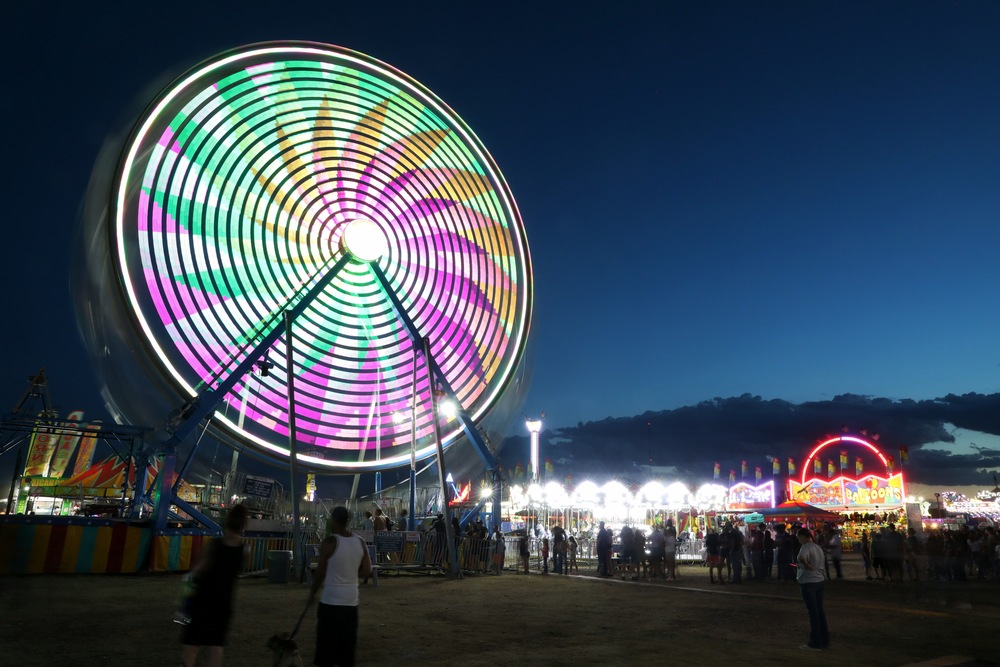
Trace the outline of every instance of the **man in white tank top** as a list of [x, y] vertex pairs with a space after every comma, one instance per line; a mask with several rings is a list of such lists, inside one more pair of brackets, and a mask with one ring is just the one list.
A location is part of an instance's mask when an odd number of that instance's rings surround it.
[[314, 664], [321, 667], [350, 666], [354, 664], [354, 657], [357, 640], [358, 616], [358, 580], [371, 576], [372, 568], [367, 546], [363, 539], [347, 530], [350, 516], [346, 507], [339, 506], [333, 509], [331, 516], [333, 534], [325, 539], [321, 546], [318, 565], [310, 593], [310, 604], [322, 587], [317, 613], [317, 646]]

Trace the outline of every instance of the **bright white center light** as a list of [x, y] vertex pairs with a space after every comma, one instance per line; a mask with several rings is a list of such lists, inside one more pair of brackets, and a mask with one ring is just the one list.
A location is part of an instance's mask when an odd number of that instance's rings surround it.
[[341, 248], [359, 260], [369, 262], [373, 261], [386, 254], [388, 250], [388, 243], [381, 229], [372, 221], [362, 218], [357, 218], [348, 223], [341, 238]]
[[449, 419], [454, 418], [457, 413], [457, 407], [453, 400], [447, 399], [441, 401], [438, 407], [440, 414]]

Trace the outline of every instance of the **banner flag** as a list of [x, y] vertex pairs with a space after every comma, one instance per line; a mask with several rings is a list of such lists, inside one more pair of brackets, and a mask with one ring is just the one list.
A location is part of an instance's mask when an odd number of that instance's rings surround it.
[[841, 470], [847, 469], [848, 464], [848, 454], [846, 450], [842, 450], [840, 453], [840, 466]]
[[[53, 478], [62, 478], [65, 472], [70, 459], [80, 439], [80, 435], [77, 424], [68, 424], [67, 422], [66, 426], [72, 426], [76, 432], [63, 432], [60, 437], [51, 460], [50, 469], [47, 476]], [[84, 415], [84, 411], [73, 411], [66, 418], [71, 422], [78, 422], [82, 420]]]
[[906, 465], [909, 461], [908, 445], [901, 445], [899, 449], [899, 458], [901, 466]]
[[794, 475], [796, 471], [795, 463], [793, 458], [789, 457], [787, 462], [788, 466], [788, 475]]
[[755, 478], [757, 483], [759, 484], [761, 480], [762, 475], [761, 466], [756, 466], [755, 469]]
[[772, 475], [776, 476], [780, 475], [781, 469], [780, 458], [774, 457], [772, 461]]
[[58, 443], [59, 433], [49, 426], [39, 427], [36, 422], [30, 442], [28, 454], [23, 474], [25, 477], [47, 476], [51, 457]]
[[720, 463], [715, 463], [714, 465], [713, 478], [714, 480], [718, 480], [720, 477], [721, 468]]
[[744, 478], [746, 477], [748, 468], [746, 459], [741, 462], [741, 477]]
[[732, 468], [729, 475], [729, 482], [731, 485], [735, 483], [736, 479], [736, 471]]
[[861, 476], [863, 472], [863, 462], [861, 457], [856, 457], [855, 466], [855, 472], [856, 476]]
[[828, 460], [828, 467], [827, 471], [828, 473], [828, 477], [832, 478], [835, 474], [836, 470], [833, 460]]
[[822, 469], [822, 465], [821, 461], [817, 458], [815, 459], [814, 460], [814, 472], [815, 476], [820, 474]]
[[93, 460], [96, 446], [97, 436], [87, 432], [92, 431], [99, 431], [102, 425], [101, 420], [96, 420], [84, 427], [85, 432], [81, 439], [77, 450], [76, 459], [71, 477], [79, 475], [90, 469], [93, 464]]

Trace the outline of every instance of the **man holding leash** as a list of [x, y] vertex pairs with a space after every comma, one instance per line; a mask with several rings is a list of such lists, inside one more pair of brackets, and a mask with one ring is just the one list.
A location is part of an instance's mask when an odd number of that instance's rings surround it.
[[346, 507], [338, 506], [330, 513], [333, 533], [322, 542], [316, 571], [309, 597], [310, 605], [322, 587], [317, 613], [317, 644], [314, 664], [321, 667], [332, 667], [336, 665], [347, 667], [353, 665], [357, 640], [358, 618], [358, 579], [371, 576], [372, 566], [367, 545], [362, 538], [350, 532], [348, 525], [350, 516]]

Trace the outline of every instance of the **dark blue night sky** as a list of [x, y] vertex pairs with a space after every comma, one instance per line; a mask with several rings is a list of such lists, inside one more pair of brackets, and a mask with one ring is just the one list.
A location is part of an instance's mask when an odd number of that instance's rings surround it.
[[552, 427], [668, 409], [746, 393], [794, 402], [827, 400], [843, 393], [920, 401], [955, 393], [1000, 393], [1000, 261], [1000, 86], [1000, 5], [982, 2], [847, 2], [555, 3], [539, 9], [535, 3], [170, 3], [113, 3], [117, 8], [39, 2], [7, 12], [1, 41], [6, 66], [4, 215], [9, 245], [0, 269], [6, 289], [0, 405], [13, 407], [37, 366], [47, 366], [56, 404], [98, 416], [103, 408], [72, 316], [69, 266], [80, 204], [95, 157], [106, 137], [136, 116], [155, 87], [212, 54], [240, 44], [273, 39], [304, 39], [340, 44], [386, 61], [424, 83], [462, 116], [493, 154], [522, 209], [535, 267], [536, 311], [530, 346], [533, 382], [524, 410], [545, 412]]

